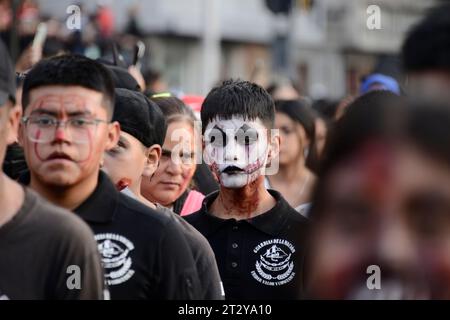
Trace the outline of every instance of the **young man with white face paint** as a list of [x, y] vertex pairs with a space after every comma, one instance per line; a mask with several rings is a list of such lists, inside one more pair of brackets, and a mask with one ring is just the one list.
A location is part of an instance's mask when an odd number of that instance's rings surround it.
[[203, 104], [201, 114], [204, 143], [204, 159], [220, 183], [220, 190], [207, 196], [200, 211], [185, 218], [208, 239], [215, 253], [227, 299], [295, 299], [299, 297], [303, 286], [304, 237], [309, 223], [289, 205], [277, 191], [265, 189], [264, 176], [268, 167], [272, 166], [278, 154], [280, 139], [272, 130], [274, 123], [274, 103], [268, 93], [258, 85], [245, 81], [228, 81], [210, 91]]

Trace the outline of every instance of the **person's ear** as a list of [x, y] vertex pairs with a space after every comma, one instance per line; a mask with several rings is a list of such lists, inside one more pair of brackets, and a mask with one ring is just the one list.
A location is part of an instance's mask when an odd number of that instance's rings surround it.
[[155, 145], [150, 146], [147, 150], [147, 159], [142, 176], [150, 178], [154, 173], [158, 167], [162, 152], [162, 149], [160, 145], [155, 144]]
[[110, 150], [116, 146], [119, 140], [120, 136], [120, 125], [117, 121], [111, 122], [113, 123], [108, 124], [108, 135], [107, 142], [105, 146], [105, 151], [106, 151]]
[[22, 115], [22, 110], [21, 106], [16, 105], [16, 106], [10, 108], [8, 116], [8, 123], [7, 138], [6, 140], [7, 144], [11, 144], [18, 141], [19, 129], [20, 120]]
[[270, 130], [270, 135], [268, 139], [268, 152], [265, 166], [262, 172], [263, 175], [272, 175], [278, 173], [279, 163], [279, 154], [281, 141], [278, 129], [274, 130]]
[[267, 162], [269, 165], [272, 161], [272, 160], [279, 156], [280, 148], [281, 141], [279, 133], [274, 130], [271, 130], [271, 133], [269, 139], [269, 146], [268, 151]]

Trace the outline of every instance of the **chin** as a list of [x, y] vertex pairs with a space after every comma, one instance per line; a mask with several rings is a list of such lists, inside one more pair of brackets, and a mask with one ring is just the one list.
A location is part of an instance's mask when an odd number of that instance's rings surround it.
[[222, 174], [221, 179], [221, 185], [226, 188], [235, 189], [241, 188], [247, 185], [248, 182], [252, 182], [247, 180], [247, 175], [243, 174], [233, 175], [235, 176], [229, 176], [225, 174]]
[[40, 178], [40, 180], [47, 185], [58, 187], [68, 187], [74, 185], [77, 181], [77, 176], [75, 175], [71, 175], [67, 173], [60, 173], [55, 172], [51, 173], [47, 173], [42, 175], [41, 173]]

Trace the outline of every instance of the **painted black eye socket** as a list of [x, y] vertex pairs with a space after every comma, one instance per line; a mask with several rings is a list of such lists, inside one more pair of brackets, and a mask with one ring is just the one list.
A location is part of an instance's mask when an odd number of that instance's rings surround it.
[[258, 131], [252, 128], [250, 128], [245, 131], [241, 129], [240, 128], [237, 132], [235, 138], [238, 143], [242, 145], [251, 145], [255, 143], [258, 139]]
[[215, 147], [223, 147], [226, 145], [227, 139], [225, 132], [222, 131], [222, 130], [215, 128], [214, 128], [208, 133], [207, 137], [206, 142], [210, 144]]

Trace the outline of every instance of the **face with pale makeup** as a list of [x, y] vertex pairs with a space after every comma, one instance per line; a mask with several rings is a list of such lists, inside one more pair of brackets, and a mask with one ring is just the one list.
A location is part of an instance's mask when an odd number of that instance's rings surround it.
[[204, 159], [223, 187], [230, 188], [241, 188], [254, 181], [263, 174], [267, 163], [269, 162], [273, 155], [271, 151], [272, 145], [269, 141], [269, 131], [260, 119], [249, 121], [237, 116], [233, 116], [230, 120], [220, 119], [215, 119], [207, 124], [204, 135]]
[[109, 150], [116, 145], [119, 134], [119, 123], [109, 123], [107, 110], [104, 105], [105, 101], [102, 93], [92, 90], [77, 86], [55, 86], [39, 87], [31, 90], [28, 104], [25, 109], [23, 122], [19, 131], [19, 140], [24, 149], [31, 176], [44, 184], [62, 187], [74, 185], [87, 178], [97, 174], [105, 150]]
[[[108, 174], [110, 178], [116, 186], [118, 190], [121, 190], [132, 185], [139, 183], [148, 162], [148, 149], [137, 139], [128, 133], [121, 131], [118, 144], [113, 148], [105, 153], [104, 162], [102, 169]], [[129, 165], [131, 163], [134, 165]]]

